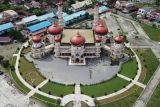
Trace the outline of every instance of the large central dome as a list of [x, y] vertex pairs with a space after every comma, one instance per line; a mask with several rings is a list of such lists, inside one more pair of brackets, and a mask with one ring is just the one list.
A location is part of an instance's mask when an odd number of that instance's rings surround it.
[[78, 32], [77, 31], [76, 35], [72, 36], [70, 40], [71, 45], [77, 46], [81, 46], [85, 44], [85, 38]]

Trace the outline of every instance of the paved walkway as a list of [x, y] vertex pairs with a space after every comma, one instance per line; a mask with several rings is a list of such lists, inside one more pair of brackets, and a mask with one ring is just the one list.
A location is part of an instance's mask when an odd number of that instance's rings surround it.
[[157, 69], [148, 83], [145, 89], [141, 94], [139, 98], [137, 100], [133, 106], [134, 107], [145, 107], [147, 103], [150, 99], [159, 82], [160, 82], [160, 67], [159, 65], [158, 69]]
[[48, 81], [48, 79], [45, 80], [35, 88], [28, 93], [26, 97], [26, 98], [30, 98], [32, 96], [37, 92], [39, 88], [43, 87]]
[[[79, 99], [75, 99], [73, 102], [73, 107], [81, 107], [81, 101]], [[81, 90], [80, 85], [75, 85], [75, 95], [80, 95], [81, 94]]]
[[[146, 105], [153, 93], [160, 80], [160, 66], [155, 72], [146, 86], [146, 87], [143, 91], [140, 96], [137, 100], [133, 106], [134, 107], [145, 107]], [[128, 47], [137, 48], [150, 48], [159, 60], [160, 62], [160, 45], [156, 42], [151, 40], [148, 35], [147, 35], [143, 29], [139, 24], [139, 23], [129, 19], [126, 20], [130, 20], [136, 28], [139, 33], [138, 37], [139, 36], [140, 37], [141, 36], [145, 38], [144, 40], [146, 41], [148, 46], [130, 46]], [[120, 17], [122, 16], [117, 16]], [[124, 19], [126, 19], [125, 17]]]
[[86, 95], [82, 94], [71, 94], [64, 96], [61, 100], [61, 104], [59, 105], [64, 106], [67, 104], [72, 101], [82, 101], [86, 103], [87, 104], [89, 105], [87, 106], [94, 107], [95, 106], [94, 99]]
[[[126, 91], [136, 84], [138, 84], [138, 86], [146, 87], [144, 86], [141, 84], [141, 85], [138, 83], [137, 82], [141, 74], [141, 63], [139, 58], [132, 48], [130, 48], [131, 50], [134, 54], [138, 63], [138, 68], [139, 68], [137, 72], [137, 74], [134, 79], [133, 81], [135, 81], [129, 84], [129, 85], [122, 89], [116, 92], [109, 94], [105, 96], [98, 97], [95, 99], [100, 100], [101, 100], [116, 96], [117, 95], [124, 93]], [[127, 47], [129, 47], [129, 45], [127, 44], [124, 45]], [[126, 78], [124, 79], [128, 80], [130, 79]]]
[[128, 81], [131, 81], [136, 85], [140, 87], [145, 88], [147, 86], [139, 82], [129, 78], [123, 75], [119, 74], [117, 74], [117, 76]]
[[27, 47], [29, 45], [27, 41], [26, 43], [23, 44], [18, 53], [16, 56], [17, 56], [15, 67], [15, 71], [18, 78], [24, 85], [30, 89], [32, 90], [27, 94], [26, 98], [32, 97], [31, 96], [35, 93], [37, 93], [41, 95], [45, 96], [49, 98], [57, 99], [61, 99], [61, 98], [56, 96], [50, 95], [41, 91], [38, 90], [38, 88], [43, 86], [45, 83], [46, 85], [46, 83], [48, 80], [43, 81], [42, 83], [38, 85], [36, 89], [34, 88], [24, 80], [22, 76], [20, 75], [18, 67], [19, 65], [20, 55], [23, 48], [23, 47]]

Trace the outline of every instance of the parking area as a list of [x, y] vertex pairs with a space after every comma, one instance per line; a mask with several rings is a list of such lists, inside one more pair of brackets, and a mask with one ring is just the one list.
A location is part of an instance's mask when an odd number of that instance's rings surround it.
[[3, 44], [5, 45], [0, 45], [0, 51], [1, 49], [0, 54], [0, 55], [4, 56], [6, 60], [7, 59], [10, 59], [14, 52], [16, 51], [17, 47], [20, 47], [22, 45], [19, 43], [15, 43], [11, 44], [5, 44], [7, 45]]

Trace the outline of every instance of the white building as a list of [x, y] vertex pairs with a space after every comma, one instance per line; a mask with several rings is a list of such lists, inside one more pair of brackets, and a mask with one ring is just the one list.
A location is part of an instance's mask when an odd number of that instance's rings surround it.
[[[59, 15], [61, 15], [57, 18], [59, 18], [59, 23], [54, 23], [48, 28], [47, 33], [47, 37], [50, 43], [50, 44], [46, 46], [42, 45], [45, 44], [40, 40], [39, 36], [35, 38], [34, 39], [34, 35], [32, 39], [33, 40], [32, 49], [32, 55], [34, 58], [38, 58], [43, 56], [45, 53], [46, 52], [52, 51], [55, 57], [60, 58], [65, 58], [69, 59], [69, 65], [86, 65], [86, 59], [91, 58], [99, 58], [101, 55], [101, 50], [103, 46], [104, 45], [105, 45], [107, 39], [112, 39], [107, 35], [108, 33], [108, 29], [104, 21], [103, 20], [99, 20], [98, 9], [97, 10], [98, 6], [96, 3], [95, 9], [96, 7], [94, 14], [95, 19], [94, 22], [95, 23], [93, 29], [65, 29], [63, 26], [63, 21], [60, 20], [62, 20], [60, 16], [63, 14], [61, 11], [62, 7], [59, 8], [58, 16]], [[122, 44], [123, 40], [124, 39], [118, 36], [119, 37], [115, 38], [115, 42], [112, 46], [112, 51], [109, 51], [107, 52], [111, 54], [111, 58], [114, 59], [118, 59], [122, 58], [123, 54], [123, 46]], [[43, 48], [46, 47], [48, 48]]]

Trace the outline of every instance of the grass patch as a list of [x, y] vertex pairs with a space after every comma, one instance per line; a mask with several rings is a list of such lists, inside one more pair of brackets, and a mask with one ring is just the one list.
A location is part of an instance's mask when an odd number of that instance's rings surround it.
[[129, 61], [125, 62], [121, 65], [120, 74], [121, 74], [132, 79], [134, 79], [135, 75], [136, 77], [137, 71], [137, 67], [138, 67], [137, 63], [136, 58], [133, 58], [129, 59]]
[[81, 104], [82, 107], [89, 107], [86, 103], [82, 101]]
[[74, 91], [74, 86], [69, 85], [69, 86], [62, 85], [57, 83], [52, 82], [48, 82], [48, 83], [44, 85], [41, 89], [41, 91], [46, 92], [44, 93], [52, 94], [56, 96], [64, 96], [68, 94], [72, 94]]
[[[22, 93], [26, 94], [31, 91], [30, 90], [30, 89], [23, 84], [18, 78], [15, 71], [11, 71], [10, 69], [10, 75], [12, 79], [15, 84], [15, 85]], [[10, 64], [13, 66], [15, 66], [16, 60], [17, 57], [15, 56], [11, 59]]]
[[73, 101], [69, 102], [69, 103], [64, 106], [66, 107], [73, 107]]
[[17, 57], [18, 56], [13, 56], [10, 61], [10, 63], [9, 61], [10, 65], [15, 66], [16, 61]]
[[100, 107], [132, 107], [136, 100], [139, 96], [142, 91], [142, 88], [138, 88], [137, 90], [137, 86], [134, 86], [134, 88], [126, 92], [122, 95], [120, 96], [124, 96], [127, 92], [127, 95], [129, 93], [133, 93], [129, 95], [128, 96], [123, 98], [120, 100], [110, 103], [102, 105], [97, 106]]
[[117, 91], [121, 89], [129, 84], [129, 82], [116, 76], [110, 80], [103, 82], [99, 84], [91, 85], [87, 86], [89, 85], [83, 86], [81, 88], [83, 93], [87, 95], [96, 97], [106, 95], [104, 94], [109, 94]]
[[33, 63], [28, 61], [28, 60], [25, 59], [25, 57], [21, 57], [20, 59], [20, 63], [19, 64], [20, 68], [19, 69], [20, 73], [26, 82], [27, 82], [34, 87], [35, 87], [40, 84], [40, 83], [44, 81], [44, 77], [38, 72]]
[[47, 107], [60, 107], [58, 104], [58, 100], [57, 100], [50, 98], [44, 96], [37, 93], [35, 93], [32, 97], [40, 101], [41, 101], [47, 105]]
[[140, 59], [142, 66], [142, 75], [146, 76], [145, 77], [144, 84], [147, 84], [153, 74], [157, 68], [159, 64], [159, 62], [155, 55], [154, 54], [151, 49], [138, 49], [134, 52], [136, 52]]
[[145, 107], [159, 107], [160, 103], [160, 93], [159, 95], [160, 91], [160, 83], [159, 83], [151, 98], [147, 104], [147, 106]]
[[156, 28], [153, 28], [152, 26], [142, 23], [140, 24], [141, 26], [147, 34], [149, 37], [151, 39], [158, 42], [160, 41], [160, 30]]

